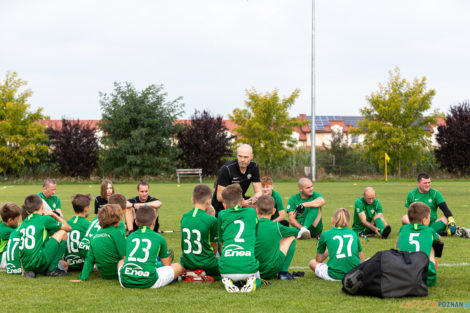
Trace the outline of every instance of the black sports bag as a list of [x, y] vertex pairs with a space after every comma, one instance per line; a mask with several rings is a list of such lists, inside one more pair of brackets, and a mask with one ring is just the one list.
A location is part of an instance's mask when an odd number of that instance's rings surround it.
[[391, 250], [379, 251], [372, 257], [348, 272], [342, 280], [343, 286], [343, 291], [352, 295], [359, 295], [372, 296], [384, 298], [392, 298], [410, 296], [422, 297], [428, 295], [428, 289], [426, 284], [428, 272], [429, 258], [424, 252], [402, 252], [392, 249]]

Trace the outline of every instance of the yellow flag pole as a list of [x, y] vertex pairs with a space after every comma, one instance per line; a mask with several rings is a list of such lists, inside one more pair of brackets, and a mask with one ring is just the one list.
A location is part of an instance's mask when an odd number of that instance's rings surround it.
[[387, 179], [387, 155], [386, 152], [384, 158], [385, 156], [385, 182], [389, 181]]

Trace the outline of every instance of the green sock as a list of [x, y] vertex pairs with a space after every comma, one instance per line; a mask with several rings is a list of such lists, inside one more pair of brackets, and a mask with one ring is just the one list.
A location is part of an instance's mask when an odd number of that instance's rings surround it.
[[258, 277], [256, 280], [256, 289], [259, 289], [261, 286], [261, 281]]
[[307, 212], [305, 216], [304, 222], [303, 225], [304, 227], [308, 228], [312, 225], [315, 220], [317, 216], [318, 210], [317, 208], [310, 208], [306, 207], [305, 209]]
[[53, 271], [53, 270], [57, 269], [59, 261], [63, 256], [67, 248], [67, 242], [63, 240], [59, 243], [59, 247], [57, 252], [48, 268], [49, 271]]
[[376, 218], [375, 221], [375, 226], [379, 228], [380, 229], [380, 233], [382, 233], [382, 232], [385, 227], [383, 222], [381, 218]]
[[162, 262], [161, 261], [157, 261], [157, 265], [156, 263], [157, 267], [158, 268], [159, 268], [163, 266]]
[[285, 271], [287, 272], [290, 265], [294, 256], [296, 245], [296, 240], [294, 240], [291, 244], [287, 252], [287, 254], [282, 265], [281, 270], [281, 271]]
[[445, 230], [447, 226], [444, 222], [440, 221], [436, 221], [436, 222], [432, 224], [431, 228], [432, 228], [438, 233]]

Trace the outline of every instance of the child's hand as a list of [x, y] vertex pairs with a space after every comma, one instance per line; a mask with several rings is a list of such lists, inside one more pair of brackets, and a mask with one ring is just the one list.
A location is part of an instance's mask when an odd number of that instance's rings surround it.
[[75, 283], [84, 282], [82, 280], [69, 280], [69, 282]]

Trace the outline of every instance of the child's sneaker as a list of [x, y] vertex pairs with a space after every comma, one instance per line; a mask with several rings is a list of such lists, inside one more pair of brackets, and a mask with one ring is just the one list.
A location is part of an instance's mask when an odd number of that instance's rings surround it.
[[299, 232], [297, 236], [297, 239], [310, 239], [311, 237], [310, 231], [305, 227], [302, 227]]
[[246, 280], [246, 284], [241, 288], [241, 292], [248, 293], [256, 290], [256, 278], [255, 276], [251, 276]]
[[230, 293], [240, 292], [239, 288], [238, 287], [234, 285], [232, 280], [228, 278], [222, 278], [222, 283], [223, 283], [226, 290]]

